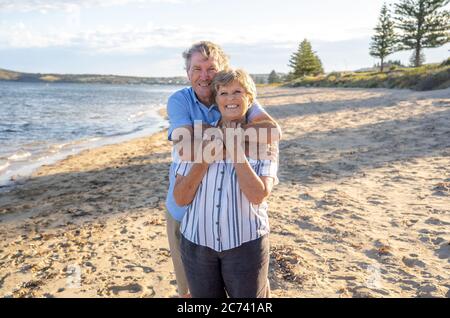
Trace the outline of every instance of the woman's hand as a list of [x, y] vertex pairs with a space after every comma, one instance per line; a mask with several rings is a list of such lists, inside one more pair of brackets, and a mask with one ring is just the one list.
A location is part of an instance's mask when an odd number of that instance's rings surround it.
[[244, 162], [246, 159], [245, 152], [244, 131], [242, 128], [241, 123], [233, 122], [224, 122], [221, 127], [224, 137], [224, 143], [226, 150], [227, 157], [231, 159], [233, 163], [234, 162]]
[[[205, 163], [210, 164], [218, 160], [222, 160], [224, 156], [224, 151], [223, 137], [220, 129], [216, 128], [211, 128], [205, 132], [203, 136], [201, 151], [202, 151], [201, 156], [201, 162]], [[208, 134], [208, 131], [213, 132]]]

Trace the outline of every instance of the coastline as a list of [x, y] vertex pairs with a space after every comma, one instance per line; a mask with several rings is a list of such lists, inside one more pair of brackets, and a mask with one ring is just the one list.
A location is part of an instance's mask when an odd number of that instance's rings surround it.
[[[450, 247], [449, 215], [450, 196], [450, 131], [447, 124], [450, 120], [450, 91], [414, 92], [402, 90], [364, 89], [274, 88], [259, 88], [259, 101], [283, 128], [283, 139], [280, 145], [279, 183], [269, 199], [271, 254], [269, 278], [274, 297], [450, 297]], [[30, 180], [0, 197], [0, 297], [176, 297], [176, 285], [165, 232], [165, 196], [167, 190], [171, 148], [164, 130], [154, 134], [117, 144], [87, 150], [36, 171]]]
[[[154, 111], [156, 115], [160, 117], [159, 123], [153, 127], [132, 131], [127, 133], [101, 137], [93, 137], [77, 140], [65, 142], [66, 143], [52, 145], [50, 149], [57, 149], [58, 151], [52, 154], [48, 154], [40, 158], [36, 158], [31, 162], [7, 162], [3, 168], [0, 168], [0, 193], [4, 193], [10, 191], [17, 186], [25, 183], [40, 167], [45, 166], [53, 165], [70, 156], [76, 155], [86, 150], [102, 147], [102, 146], [118, 144], [135, 139], [154, 134], [168, 128], [167, 114], [165, 108], [159, 108]], [[13, 166], [15, 170], [8, 170], [12, 168]], [[28, 153], [29, 157], [32, 154]]]

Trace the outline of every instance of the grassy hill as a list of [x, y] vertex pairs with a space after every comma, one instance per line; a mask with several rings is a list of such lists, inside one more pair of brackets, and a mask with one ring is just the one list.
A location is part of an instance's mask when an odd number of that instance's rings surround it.
[[440, 64], [429, 64], [416, 68], [408, 68], [392, 67], [386, 72], [373, 71], [361, 72], [334, 72], [324, 75], [313, 77], [307, 76], [295, 79], [287, 83], [286, 86], [293, 87], [303, 86], [310, 87], [349, 87], [372, 88], [407, 88], [420, 91], [429, 90], [442, 89], [450, 87], [450, 59], [449, 59]]
[[12, 71], [1, 69], [0, 70], [0, 80], [13, 81], [17, 80], [19, 78], [20, 74], [20, 73]]
[[127, 76], [107, 75], [85, 74], [78, 75], [72, 74], [52, 74], [30, 73], [25, 73], [1, 69], [0, 70], [0, 81], [34, 82], [42, 82], [81, 83], [93, 83], [116, 84], [175, 84], [186, 85], [188, 82], [186, 77], [137, 77]]

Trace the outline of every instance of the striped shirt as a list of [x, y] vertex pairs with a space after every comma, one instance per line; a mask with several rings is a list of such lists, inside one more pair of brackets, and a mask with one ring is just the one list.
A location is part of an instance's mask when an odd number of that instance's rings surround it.
[[[245, 243], [259, 238], [264, 235], [269, 233], [268, 206], [267, 201], [257, 205], [252, 204], [241, 190], [233, 163], [229, 159], [215, 162], [209, 165], [208, 169], [199, 186], [192, 202], [187, 207], [187, 211], [182, 220], [180, 231], [186, 239], [198, 245], [205, 246], [219, 252], [237, 247]], [[278, 183], [277, 174], [278, 162], [269, 160], [257, 160], [248, 158], [249, 163], [258, 176], [268, 176], [274, 178], [274, 184]], [[176, 174], [186, 176], [194, 163], [183, 161], [176, 165]]]

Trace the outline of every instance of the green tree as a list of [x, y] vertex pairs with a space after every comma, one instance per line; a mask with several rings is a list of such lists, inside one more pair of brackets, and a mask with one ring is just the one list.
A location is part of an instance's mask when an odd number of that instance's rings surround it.
[[292, 54], [289, 62], [289, 66], [293, 69], [292, 74], [295, 77], [301, 77], [307, 75], [318, 75], [324, 72], [321, 62], [319, 58], [312, 49], [312, 47], [309, 41], [305, 39], [305, 40], [301, 42], [297, 51]]
[[420, 52], [420, 54], [418, 57], [416, 56], [417, 52], [418, 51], [414, 50], [410, 58], [409, 62], [411, 67], [416, 67], [418, 61], [419, 65], [422, 65], [425, 61], [425, 54], [422, 52]]
[[370, 54], [371, 56], [380, 58], [380, 71], [383, 72], [384, 64], [384, 59], [395, 51], [396, 38], [394, 26], [395, 24], [393, 20], [386, 4], [384, 4], [381, 10], [378, 24], [375, 28], [375, 34], [372, 38], [370, 49]]
[[278, 75], [275, 70], [272, 70], [268, 77], [268, 82], [269, 84], [274, 83], [279, 83], [280, 81], [280, 77]]
[[450, 41], [450, 10], [440, 10], [448, 4], [450, 0], [401, 0], [401, 3], [395, 4], [395, 11], [396, 27], [400, 30], [399, 39], [399, 44], [396, 50], [414, 50], [413, 56], [414, 60], [414, 66], [419, 67], [424, 60], [423, 51], [424, 48], [434, 48], [444, 45]]

